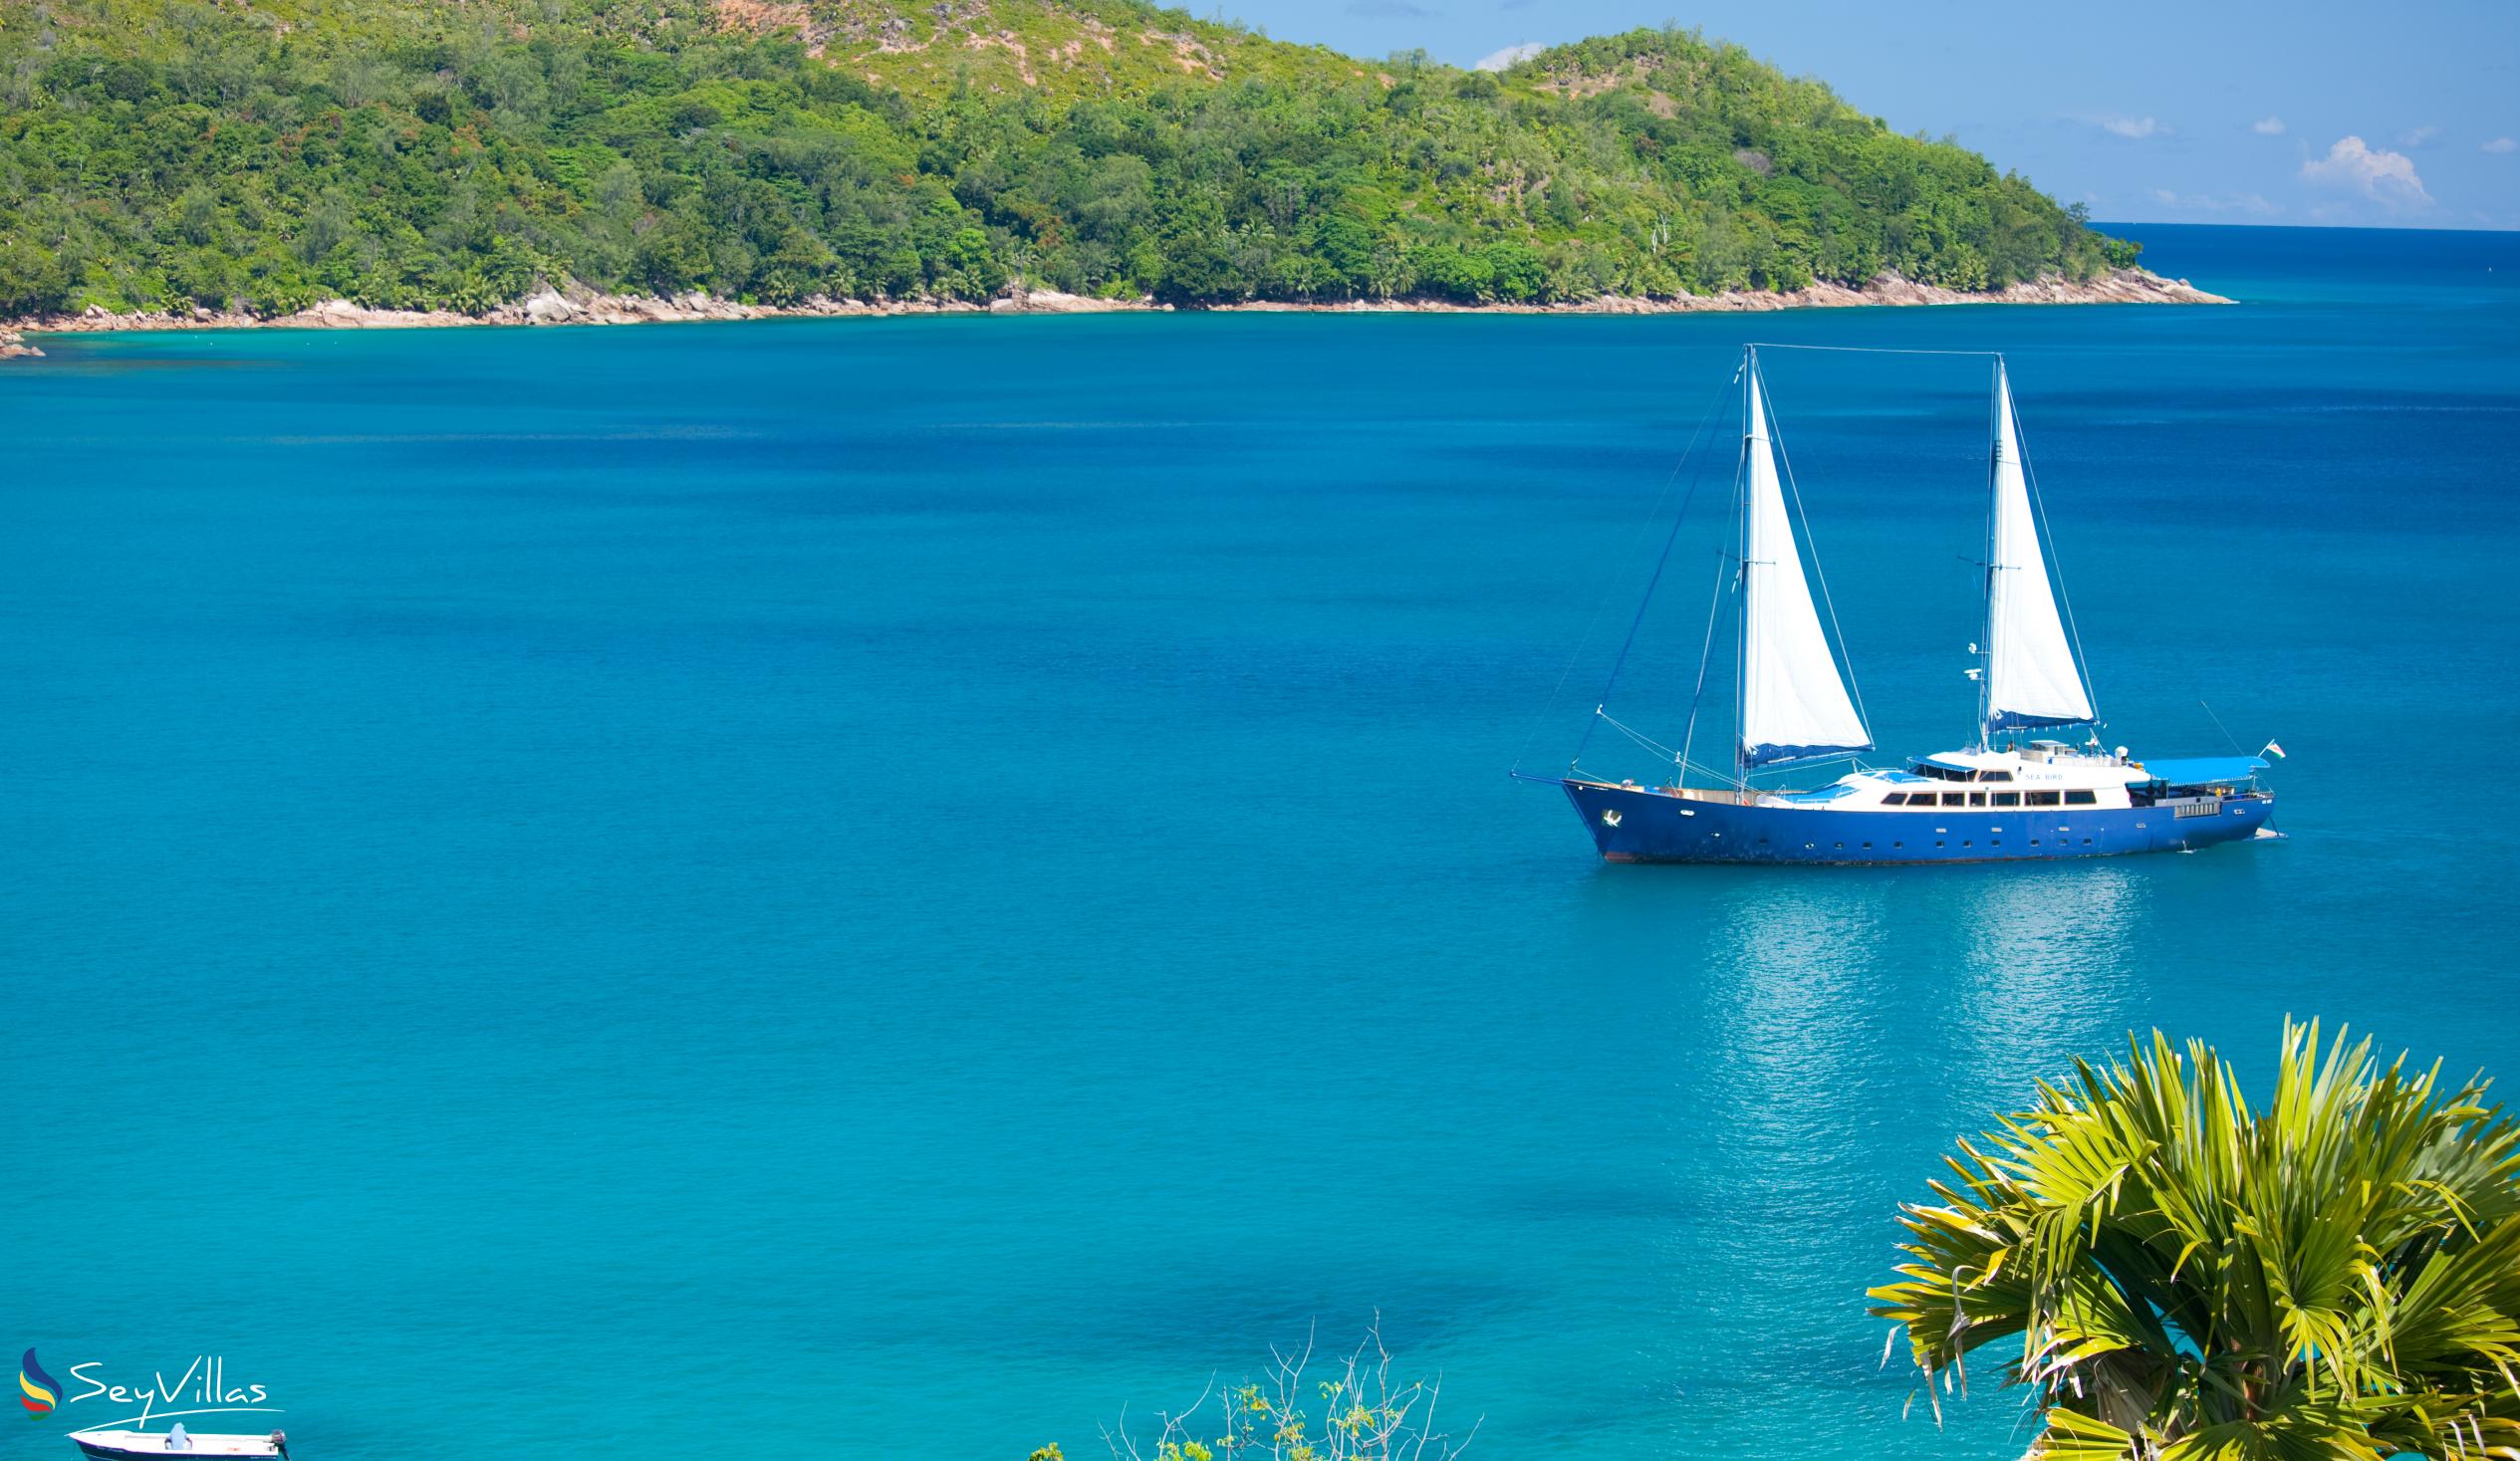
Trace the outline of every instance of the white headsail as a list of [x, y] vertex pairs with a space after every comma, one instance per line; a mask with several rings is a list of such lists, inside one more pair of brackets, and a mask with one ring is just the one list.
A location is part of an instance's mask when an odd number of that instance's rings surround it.
[[1769, 440], [1763, 397], [1755, 368], [1749, 374], [1745, 429], [1746, 471], [1743, 540], [1745, 591], [1739, 756], [1746, 767], [1811, 755], [1871, 749], [1872, 740], [1851, 699], [1825, 635], [1808, 585]]
[[2008, 381], [2000, 362], [1996, 368], [1996, 410], [1990, 538], [1985, 710], [1986, 732], [2090, 722], [2094, 717], [2091, 701], [2059, 611], [2040, 541], [2017, 438]]

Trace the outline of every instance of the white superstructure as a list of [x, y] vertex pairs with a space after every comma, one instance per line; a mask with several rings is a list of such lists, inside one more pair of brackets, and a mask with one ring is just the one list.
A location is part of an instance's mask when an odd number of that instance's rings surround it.
[[1917, 760], [1906, 770], [1864, 770], [1851, 773], [1817, 792], [1769, 794], [1758, 805], [1814, 807], [1832, 811], [2074, 808], [2124, 809], [2134, 805], [2134, 791], [2157, 780], [2143, 764], [2118, 754], [2079, 750], [2054, 742], [2038, 742], [2026, 747], [1945, 752]]

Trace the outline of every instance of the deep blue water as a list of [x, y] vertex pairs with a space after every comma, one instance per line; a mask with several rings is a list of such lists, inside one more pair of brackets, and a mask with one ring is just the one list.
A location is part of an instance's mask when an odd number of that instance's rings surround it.
[[[2498, 763], [2519, 724], [2520, 237], [2144, 227], [2155, 265], [2247, 300], [2235, 310], [1955, 308], [1642, 320], [1252, 317], [844, 322], [605, 331], [196, 335], [63, 340], [0, 374], [10, 458], [0, 485], [0, 1343], [139, 1384], [204, 1352], [272, 1392], [304, 1460], [465, 1455], [1000, 1457], [1100, 1454], [1097, 1421], [1176, 1405], [1307, 1332], [1344, 1343], [1372, 1319], [1492, 1456], [2013, 1457], [2018, 1409], [1985, 1385], [1936, 1432], [1863, 1308], [1939, 1150], [2044, 1076], [2151, 1025], [2227, 1043], [2262, 1074], [2286, 1013], [2345, 1021], [2428, 1058], [2520, 1076], [2512, 875], [2520, 794]], [[1602, 867], [1563, 801], [1504, 772], [1565, 764], [1643, 576], [1673, 461], [1746, 341], [2006, 352], [2110, 735], [2153, 754], [2211, 753], [2279, 738], [2282, 844], [2088, 865], [1845, 871]], [[1961, 740], [1983, 476], [1982, 361], [1774, 353], [1767, 375], [1880, 744], [1893, 755]], [[1611, 709], [1662, 737], [1684, 721], [1713, 559], [1686, 531]], [[63, 1458], [62, 1423], [117, 1415], [98, 1398], [0, 1428], [0, 1456]]]

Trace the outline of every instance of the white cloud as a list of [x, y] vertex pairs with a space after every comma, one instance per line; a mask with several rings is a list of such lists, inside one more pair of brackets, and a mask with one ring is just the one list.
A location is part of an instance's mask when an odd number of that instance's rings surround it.
[[2171, 134], [2172, 128], [2149, 116], [2140, 118], [2114, 117], [2101, 119], [2098, 124], [2115, 135], [2132, 139], [2143, 139]]
[[2506, 135], [2496, 137], [2482, 144], [2480, 150], [2490, 154], [2509, 154], [2520, 151], [2520, 141]]
[[2400, 152], [2371, 149], [2360, 135], [2348, 135], [2335, 142], [2325, 158], [2306, 160], [2300, 170], [2301, 178], [2312, 183], [2353, 191], [2393, 209], [2428, 207], [2433, 204], [2410, 159]]
[[1473, 70], [1484, 72], [1501, 72], [1520, 62], [1537, 55], [1546, 48], [1541, 42], [1526, 42], [1504, 48], [1489, 55], [1474, 63]]
[[2398, 144], [2410, 150], [2422, 147], [2439, 135], [2441, 129], [2437, 125], [2423, 124], [2399, 133]]
[[2252, 123], [2252, 130], [2261, 135], [2281, 135], [2287, 130], [2287, 123], [2279, 117], [2270, 115]]

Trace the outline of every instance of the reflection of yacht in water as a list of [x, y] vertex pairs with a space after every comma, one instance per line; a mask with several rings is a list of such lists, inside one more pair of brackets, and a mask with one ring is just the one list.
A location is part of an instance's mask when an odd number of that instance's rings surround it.
[[[2034, 859], [2186, 850], [2258, 835], [2274, 800], [2254, 779], [2267, 763], [2254, 757], [2142, 760], [2101, 745], [2085, 675], [2050, 576], [2002, 360], [1994, 365], [1985, 634], [1971, 676], [1979, 687], [1979, 735], [1974, 747], [1914, 758], [1897, 770], [1857, 769], [1826, 785], [1797, 791], [1753, 784], [1762, 773], [1866, 753], [1874, 744], [1821, 621], [1771, 441], [1755, 347], [1743, 359], [1743, 442], [1733, 501], [1739, 548], [1724, 588], [1736, 611], [1736, 713], [1729, 775], [1691, 762], [1694, 710], [1668, 785], [1537, 777], [1563, 787], [1607, 860], [1890, 863]], [[2067, 730], [2084, 732], [2080, 743], [2052, 737]], [[1688, 785], [1692, 769], [1718, 785]]]

